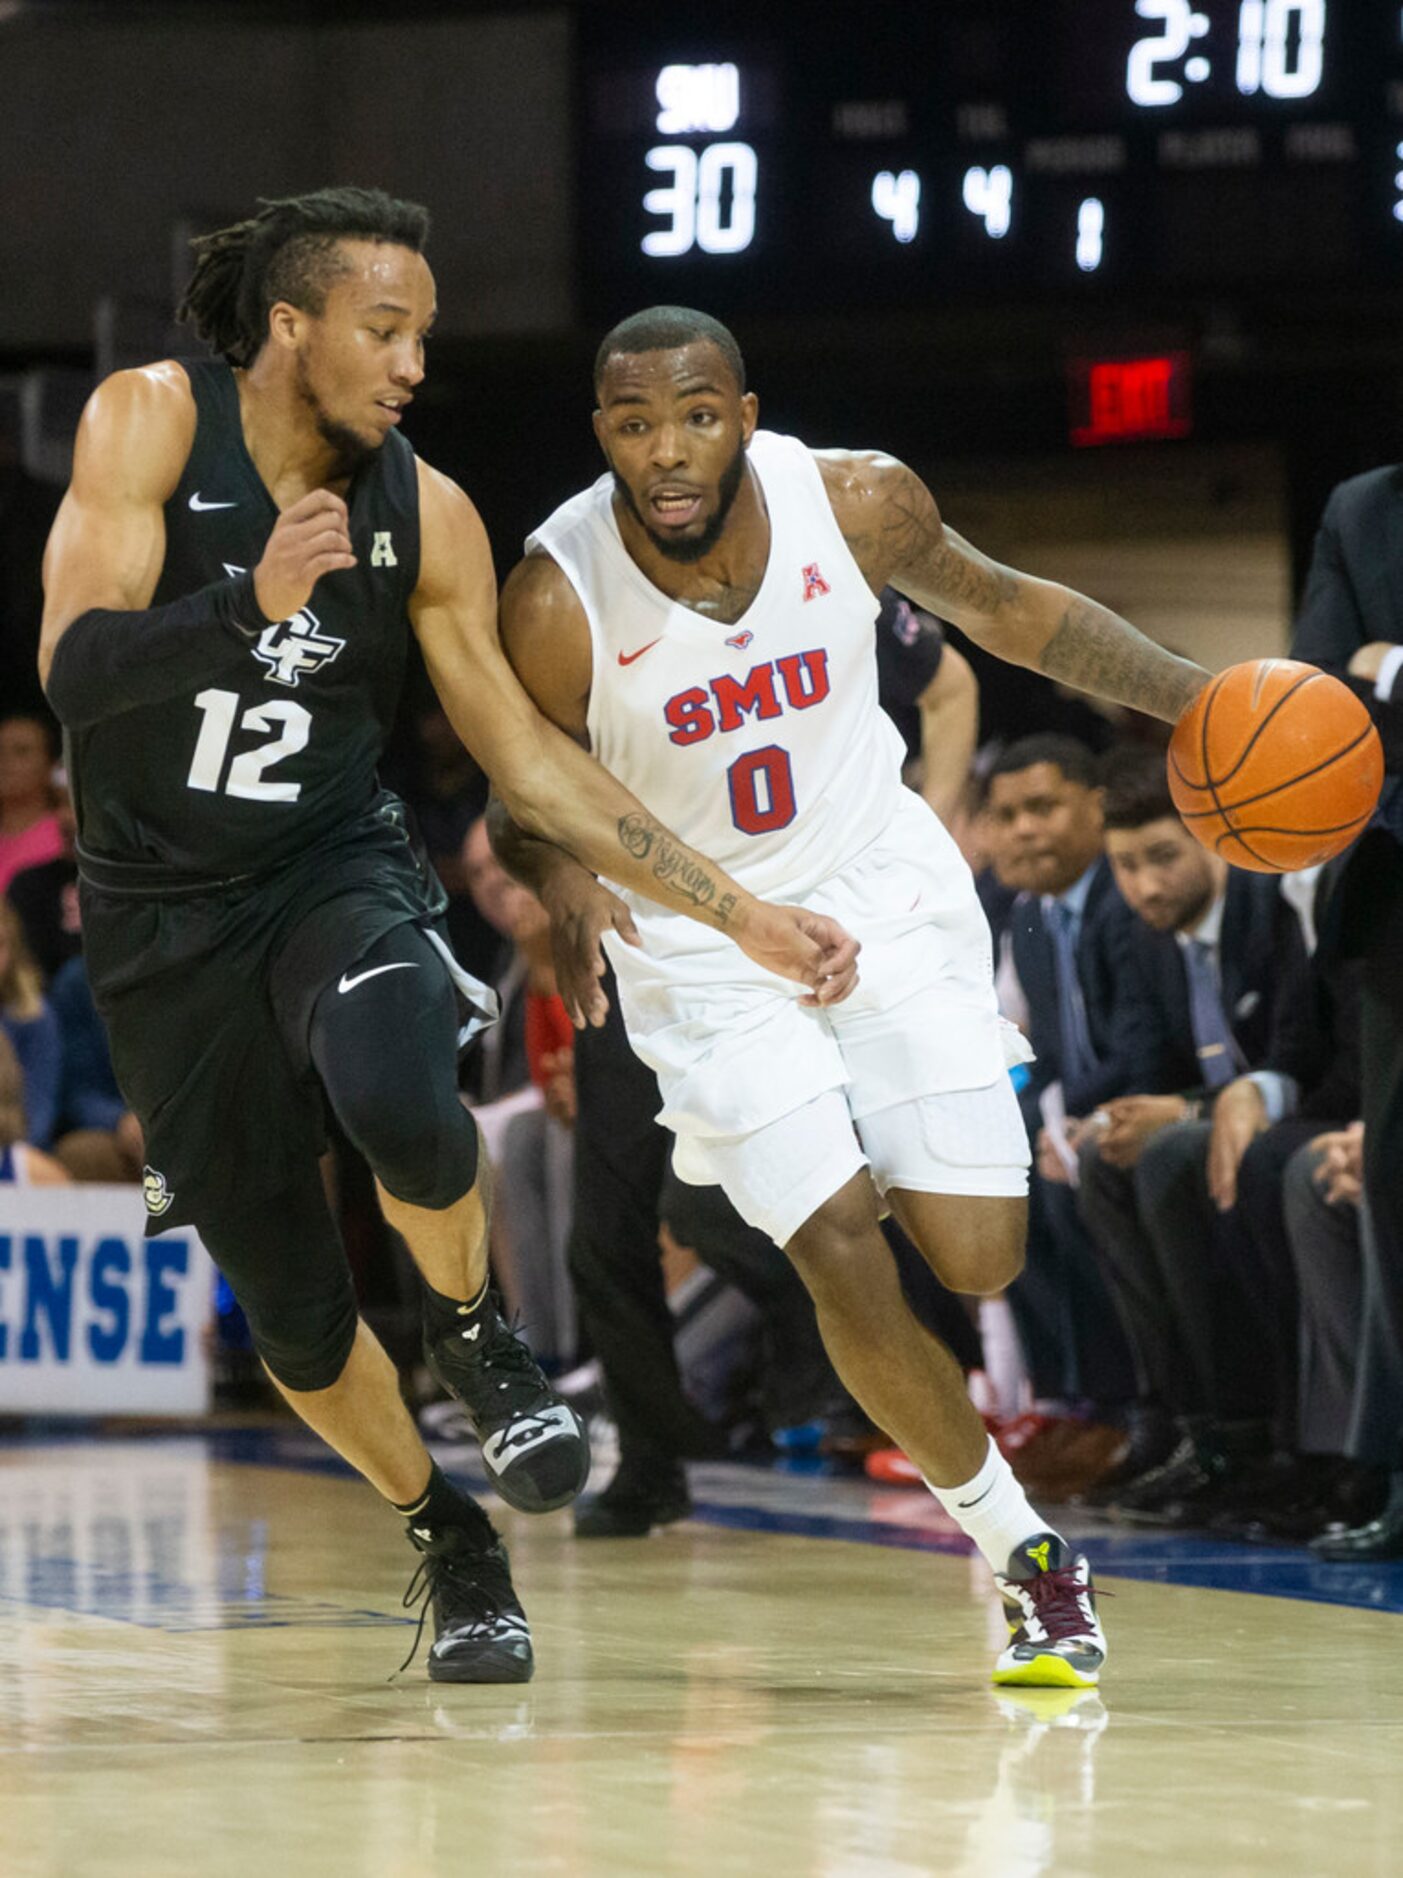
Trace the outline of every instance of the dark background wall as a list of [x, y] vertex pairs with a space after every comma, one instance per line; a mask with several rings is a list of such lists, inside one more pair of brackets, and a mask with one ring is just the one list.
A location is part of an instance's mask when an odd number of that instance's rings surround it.
[[[55, 363], [91, 373], [95, 307], [104, 295], [130, 310], [135, 357], [166, 349], [164, 322], [186, 268], [184, 236], [247, 211], [254, 200], [334, 180], [372, 181], [430, 204], [442, 316], [428, 383], [407, 428], [424, 453], [462, 481], [481, 506], [504, 568], [544, 512], [599, 469], [589, 425], [589, 364], [597, 334], [579, 321], [576, 152], [576, 44], [587, 16], [613, 3], [375, 8], [360, 3], [86, 5], [80, 0], [0, 0], [0, 375]], [[1265, 294], [1156, 295], [1102, 307], [1094, 319], [1055, 303], [821, 317], [800, 297], [786, 316], [736, 319], [767, 422], [822, 444], [879, 445], [905, 455], [940, 487], [970, 461], [1070, 462], [1065, 364], [1071, 352], [1175, 342], [1195, 354], [1197, 441], [1225, 447], [1268, 445], [1280, 463], [1290, 562], [1298, 578], [1325, 493], [1337, 478], [1401, 454], [1403, 306], [1397, 289], [1347, 293], [1289, 288]], [[776, 3], [762, 11], [774, 30], [802, 31], [803, 13]], [[1114, 449], [1093, 473], [1112, 501], [1119, 473]], [[1008, 551], [991, 508], [989, 549]]]
[[435, 218], [434, 258], [447, 333], [531, 332], [568, 327], [572, 314], [570, 19], [563, 10], [372, 22], [279, 24], [251, 8], [245, 21], [212, 7], [163, 18], [144, 12], [111, 19], [90, 9], [0, 10], [0, 355], [50, 354], [91, 344], [94, 304], [101, 294], [167, 303], [172, 295], [173, 231], [188, 218], [207, 228], [245, 213], [256, 197], [292, 194], [330, 181], [368, 181], [431, 205]]

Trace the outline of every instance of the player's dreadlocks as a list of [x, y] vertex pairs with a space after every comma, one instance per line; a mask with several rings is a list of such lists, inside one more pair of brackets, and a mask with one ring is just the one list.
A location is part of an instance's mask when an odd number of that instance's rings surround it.
[[648, 308], [621, 321], [605, 337], [597, 351], [594, 369], [594, 385], [597, 392], [610, 357], [620, 354], [632, 354], [655, 350], [673, 350], [705, 339], [715, 345], [734, 376], [742, 394], [746, 387], [745, 367], [739, 345], [728, 328], [708, 314], [690, 308], [667, 305]]
[[360, 239], [395, 244], [422, 253], [429, 231], [429, 211], [416, 203], [395, 199], [378, 190], [338, 186], [283, 200], [261, 200], [257, 216], [191, 241], [198, 260], [177, 312], [210, 346], [236, 367], [251, 364], [267, 336], [269, 309], [281, 299], [317, 316], [324, 308], [326, 291], [339, 272], [335, 246], [340, 239]]

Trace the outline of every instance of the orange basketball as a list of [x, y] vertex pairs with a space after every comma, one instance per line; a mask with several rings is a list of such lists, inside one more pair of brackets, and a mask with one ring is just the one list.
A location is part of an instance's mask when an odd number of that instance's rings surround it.
[[1228, 667], [1206, 686], [1175, 727], [1167, 759], [1170, 793], [1188, 829], [1205, 846], [1241, 868], [1272, 874], [1322, 863], [1350, 844], [1367, 824], [1377, 804], [1384, 777], [1383, 751], [1366, 706], [1347, 685], [1307, 663], [1263, 658]]

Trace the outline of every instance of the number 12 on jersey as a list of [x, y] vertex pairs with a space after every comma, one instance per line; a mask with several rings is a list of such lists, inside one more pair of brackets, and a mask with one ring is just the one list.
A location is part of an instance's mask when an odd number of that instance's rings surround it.
[[188, 788], [218, 794], [236, 719], [242, 730], [267, 733], [281, 726], [281, 734], [234, 757], [222, 790], [227, 795], [251, 800], [290, 802], [299, 799], [301, 782], [264, 781], [265, 770], [306, 748], [312, 721], [310, 712], [297, 702], [276, 699], [249, 707], [239, 716], [240, 696], [234, 692], [210, 687], [196, 696], [194, 703], [204, 716], [187, 779]]

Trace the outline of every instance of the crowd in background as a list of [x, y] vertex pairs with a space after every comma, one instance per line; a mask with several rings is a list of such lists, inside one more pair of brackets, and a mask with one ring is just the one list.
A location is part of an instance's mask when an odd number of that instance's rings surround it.
[[[1240, 1538], [1311, 1540], [1371, 1519], [1386, 1500], [1391, 1457], [1355, 1428], [1370, 1214], [1364, 1199], [1359, 968], [1319, 944], [1339, 866], [1281, 878], [1233, 872], [1188, 836], [1166, 793], [1162, 726], [1107, 714], [1045, 685], [1047, 730], [1003, 720], [995, 688], [981, 701], [974, 670], [932, 622], [889, 594], [878, 626], [884, 701], [907, 739], [910, 785], [925, 792], [970, 860], [995, 941], [1001, 1007], [1030, 1034], [1037, 1060], [1017, 1073], [1033, 1154], [1027, 1270], [1002, 1300], [952, 1299], [890, 1229], [914, 1307], [954, 1348], [996, 1436], [1028, 1486], [1056, 1499], [1081, 1498], [1144, 1525], [1211, 1526]], [[500, 995], [503, 1019], [463, 1065], [462, 1096], [477, 1114], [496, 1174], [493, 1273], [537, 1352], [581, 1403], [618, 1415], [622, 1382], [606, 1324], [611, 1296], [627, 1326], [627, 1285], [596, 1268], [581, 1309], [590, 1191], [588, 1129], [610, 1129], [609, 1096], [576, 1076], [576, 1036], [555, 991], [545, 911], [496, 862], [487, 831], [488, 784], [428, 692], [412, 688], [386, 777], [409, 801], [427, 852], [450, 894], [449, 931], [460, 959]], [[38, 589], [34, 580], [0, 594], [0, 664], [17, 675], [0, 722], [0, 1182], [139, 1181], [141, 1132], [117, 1088], [83, 967], [73, 823], [54, 726], [21, 672], [37, 638]], [[637, 1437], [675, 1482], [686, 1460], [731, 1452], [821, 1452], [895, 1482], [915, 1473], [846, 1395], [823, 1354], [806, 1298], [783, 1257], [711, 1195], [664, 1180], [646, 1228], [668, 1317], [660, 1372], [646, 1377], [650, 1430]], [[420, 1393], [413, 1278], [348, 1144], [335, 1140], [325, 1168], [365, 1307]], [[0, 527], [14, 488], [15, 466], [0, 459]], [[429, 1425], [451, 1434], [453, 1407], [424, 1402]], [[44, 506], [27, 500], [32, 563]]]

